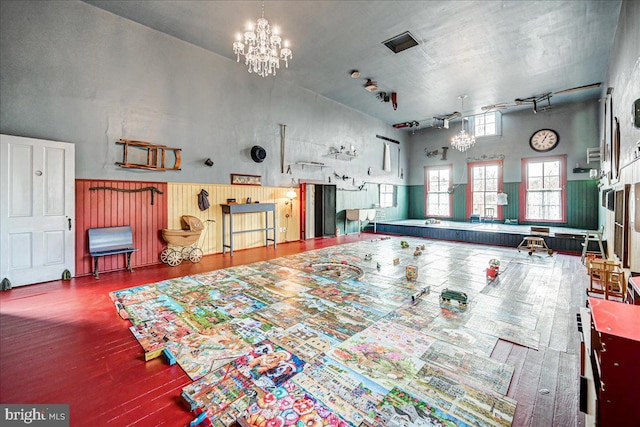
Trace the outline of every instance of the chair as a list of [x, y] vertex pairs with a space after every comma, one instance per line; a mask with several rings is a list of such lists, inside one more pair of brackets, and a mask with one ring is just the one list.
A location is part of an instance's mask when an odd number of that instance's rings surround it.
[[626, 283], [623, 271], [605, 271], [606, 276], [605, 299], [616, 298], [620, 298], [623, 303], [626, 297]]
[[592, 293], [597, 294], [604, 294], [606, 291], [606, 271], [601, 267], [593, 267], [593, 265], [590, 269], [590, 281], [589, 288], [587, 291], [587, 295]]
[[495, 209], [493, 208], [485, 208], [484, 223], [485, 221], [485, 223], [490, 221], [492, 223], [494, 222], [495, 214]]

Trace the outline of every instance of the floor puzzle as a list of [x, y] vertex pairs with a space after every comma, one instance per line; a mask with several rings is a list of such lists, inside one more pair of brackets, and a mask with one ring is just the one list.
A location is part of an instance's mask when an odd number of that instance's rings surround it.
[[506, 394], [514, 372], [514, 366], [504, 363], [499, 362], [488, 357], [480, 356], [461, 347], [456, 346], [443, 341], [435, 341], [419, 358], [441, 368], [450, 371], [453, 377], [463, 382], [469, 382], [478, 386], [484, 389], [491, 390], [502, 394]]
[[469, 427], [470, 425], [465, 422], [445, 413], [438, 408], [396, 387], [389, 392], [379, 404], [375, 410], [376, 414], [375, 420], [371, 425], [377, 427], [400, 426], [412, 427], [435, 426], [462, 427]]
[[[400, 248], [400, 238], [372, 239], [155, 283], [109, 293], [112, 300], [128, 314], [132, 332], [148, 359], [167, 349], [194, 382], [183, 389], [183, 400], [206, 411], [214, 426], [231, 426], [240, 415], [252, 426], [432, 426], [509, 426], [517, 403], [506, 396], [515, 367], [489, 358], [499, 339], [536, 349], [540, 339], [538, 328], [543, 295], [534, 283], [539, 274], [551, 274], [554, 258], [528, 259], [510, 249], [469, 246], [461, 253], [455, 243], [408, 238], [409, 248]], [[469, 294], [468, 306], [440, 302], [440, 293], [445, 287]], [[526, 262], [538, 271], [530, 276], [510, 280], [509, 266]], [[484, 275], [489, 259], [501, 259], [501, 276], [489, 283]], [[414, 265], [419, 274], [416, 281], [405, 278], [405, 266]], [[431, 290], [412, 303], [411, 296], [427, 285]], [[417, 245], [426, 245], [421, 255], [413, 255]]]
[[303, 323], [298, 323], [285, 331], [275, 334], [270, 339], [283, 348], [302, 357], [304, 360], [311, 361], [317, 357], [328, 351], [333, 347], [338, 345], [340, 341], [313, 328]]
[[247, 378], [264, 390], [272, 390], [298, 373], [302, 372], [306, 362], [294, 354], [273, 343], [267, 339], [256, 344], [247, 352], [233, 361], [232, 365]]
[[516, 405], [515, 401], [497, 393], [464, 383], [454, 378], [451, 371], [440, 368], [427, 362], [423, 366], [408, 386], [404, 388], [413, 393], [424, 398], [447, 413], [472, 425], [491, 426], [511, 426]]
[[332, 411], [339, 414], [349, 425], [357, 427], [365, 420], [370, 421], [374, 419], [376, 406], [382, 401], [388, 390], [377, 383], [328, 357], [324, 357], [308, 367], [304, 372], [294, 377], [292, 381], [304, 389]]

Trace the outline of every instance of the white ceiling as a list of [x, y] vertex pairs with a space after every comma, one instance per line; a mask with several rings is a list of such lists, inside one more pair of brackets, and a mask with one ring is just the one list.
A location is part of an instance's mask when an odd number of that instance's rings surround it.
[[[433, 116], [442, 116], [461, 109], [458, 94], [468, 94], [463, 110], [464, 115], [480, 113], [483, 106], [500, 103], [512, 103], [517, 99], [605, 81], [621, 5], [621, 0], [581, 1], [325, 1], [266, 1], [265, 16], [272, 25], [277, 25], [283, 38], [290, 40], [293, 56], [288, 69], [280, 68], [276, 78], [288, 80], [319, 94], [391, 124], [417, 120], [421, 127], [431, 126]], [[260, 15], [260, 1], [151, 1], [87, 0], [88, 3], [236, 61], [231, 47], [237, 33], [243, 31], [247, 22], [256, 20]], [[382, 44], [384, 40], [409, 30], [421, 44], [396, 55]], [[398, 108], [395, 112], [390, 103], [383, 103], [364, 88], [367, 76], [377, 81], [380, 91], [398, 93]], [[551, 96], [551, 103], [555, 105], [599, 97], [602, 88]], [[361, 72], [360, 79], [352, 79], [349, 74], [354, 68]], [[238, 69], [247, 70], [241, 58]]]

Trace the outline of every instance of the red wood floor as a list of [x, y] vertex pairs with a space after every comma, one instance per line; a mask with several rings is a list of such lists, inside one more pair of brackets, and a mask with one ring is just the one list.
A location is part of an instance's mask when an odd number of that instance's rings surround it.
[[[71, 426], [186, 426], [193, 418], [182, 404], [179, 397], [181, 389], [191, 381], [178, 365], [168, 366], [161, 357], [145, 363], [141, 348], [128, 329], [131, 323], [119, 317], [108, 295], [111, 291], [181, 276], [259, 261], [339, 244], [371, 239], [373, 235], [364, 233], [278, 245], [277, 249], [264, 247], [235, 252], [233, 257], [219, 254], [205, 257], [200, 264], [184, 263], [176, 268], [160, 265], [135, 269], [134, 273], [120, 272], [102, 274], [98, 280], [88, 276], [68, 281], [57, 281], [17, 288], [0, 293], [0, 403], [67, 403], [71, 409]], [[579, 344], [574, 324], [575, 311], [584, 304], [584, 283], [586, 275], [578, 257], [559, 254], [563, 283], [567, 284], [558, 295], [551, 298], [548, 314], [541, 322], [546, 344], [537, 351], [502, 341], [495, 347], [492, 357], [513, 364], [516, 368], [508, 394], [518, 401], [513, 426], [561, 426], [584, 425], [584, 418], [577, 410], [577, 377]], [[521, 274], [528, 274], [523, 266]]]

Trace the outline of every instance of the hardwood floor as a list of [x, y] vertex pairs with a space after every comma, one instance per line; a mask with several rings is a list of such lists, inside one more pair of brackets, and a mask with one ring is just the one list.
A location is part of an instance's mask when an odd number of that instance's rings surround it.
[[[276, 248], [259, 248], [234, 252], [234, 257], [218, 255], [207, 256], [198, 264], [185, 263], [174, 268], [163, 265], [137, 269], [134, 273], [120, 272], [101, 274], [99, 281], [90, 276], [64, 281], [57, 281], [23, 287], [0, 293], [0, 403], [70, 403], [72, 426], [187, 425], [193, 417], [180, 402], [180, 390], [191, 381], [178, 365], [169, 366], [160, 358], [145, 363], [141, 348], [128, 329], [130, 323], [119, 318], [107, 293], [111, 291], [171, 278], [269, 259], [333, 245], [371, 239], [371, 234], [353, 235], [282, 244]], [[539, 349], [535, 350], [500, 340], [492, 353], [492, 358], [515, 365], [515, 371], [507, 394], [518, 401], [513, 426], [583, 426], [585, 417], [578, 411], [579, 337], [575, 324], [575, 313], [584, 305], [587, 276], [578, 256], [556, 254], [552, 269], [531, 269], [527, 263], [512, 263], [499, 286], [487, 287], [487, 293], [511, 292], [515, 295], [529, 295], [533, 304], [540, 304], [541, 314], [536, 330], [541, 336]], [[489, 246], [449, 243], [463, 247], [492, 251]], [[453, 272], [456, 268], [454, 258], [447, 267]]]

